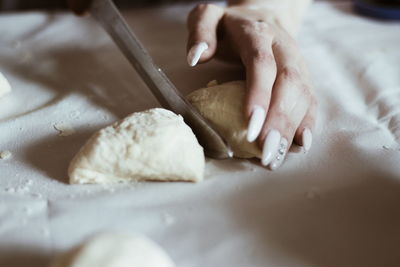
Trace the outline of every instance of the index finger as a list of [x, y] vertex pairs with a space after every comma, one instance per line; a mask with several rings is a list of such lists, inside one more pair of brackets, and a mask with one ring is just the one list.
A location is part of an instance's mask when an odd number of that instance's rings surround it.
[[265, 35], [261, 35], [259, 33], [248, 35], [244, 42], [240, 47], [242, 60], [246, 70], [246, 86], [247, 88], [245, 104], [245, 117], [249, 119], [247, 139], [250, 143], [257, 139], [262, 129], [269, 108], [272, 89], [276, 78], [277, 68], [272, 48], [272, 38], [265, 33]]

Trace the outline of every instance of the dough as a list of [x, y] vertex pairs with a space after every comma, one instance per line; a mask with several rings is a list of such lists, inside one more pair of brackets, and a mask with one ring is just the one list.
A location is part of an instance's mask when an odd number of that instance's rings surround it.
[[0, 97], [1, 97], [11, 91], [11, 87], [8, 81], [0, 71]]
[[59, 122], [61, 123], [57, 123], [53, 124], [53, 128], [58, 131], [58, 136], [64, 137], [69, 136], [75, 133], [75, 131], [69, 123]]
[[245, 93], [245, 81], [234, 81], [216, 85], [211, 84], [209, 87], [197, 90], [188, 95], [188, 101], [197, 108], [202, 115], [212, 123], [215, 128], [230, 145], [234, 153], [234, 156], [240, 158], [251, 158], [256, 157], [261, 158], [262, 153], [261, 151], [255, 142], [250, 143], [246, 140], [247, 126], [243, 113], [243, 104]]
[[93, 135], [81, 149], [72, 161], [69, 167], [70, 184], [99, 183], [103, 184], [114, 183], [122, 183], [143, 180], [178, 181], [190, 181], [197, 182], [203, 179], [205, 160], [203, 149], [199, 144], [190, 127], [185, 124], [182, 117], [164, 109], [157, 108], [135, 113], [116, 123], [101, 130]]
[[147, 238], [140, 236], [111, 233], [104, 233], [94, 237], [56, 258], [50, 267], [173, 267], [174, 264], [168, 255], [156, 244]]
[[8, 159], [12, 157], [12, 153], [10, 151], [6, 150], [4, 151], [0, 151], [0, 159], [4, 159], [4, 160]]

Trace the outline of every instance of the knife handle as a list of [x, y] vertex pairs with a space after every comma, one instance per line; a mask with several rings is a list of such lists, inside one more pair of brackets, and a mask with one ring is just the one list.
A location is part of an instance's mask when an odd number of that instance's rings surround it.
[[83, 15], [87, 14], [89, 10], [92, 3], [92, 0], [67, 0], [67, 4], [70, 9], [77, 15]]

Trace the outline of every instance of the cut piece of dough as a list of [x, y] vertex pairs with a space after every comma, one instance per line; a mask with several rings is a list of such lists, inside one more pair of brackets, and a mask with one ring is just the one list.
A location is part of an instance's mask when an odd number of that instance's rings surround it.
[[56, 258], [51, 265], [51, 267], [173, 267], [174, 264], [168, 255], [164, 252], [162, 248], [148, 238], [139, 235], [110, 233], [104, 233], [96, 236]]
[[1, 97], [6, 94], [10, 92], [11, 91], [11, 87], [8, 81], [2, 73], [0, 71], [0, 97]]
[[189, 102], [198, 109], [201, 114], [212, 123], [215, 128], [230, 145], [234, 153], [234, 156], [240, 158], [251, 158], [256, 157], [261, 158], [262, 153], [256, 142], [250, 143], [246, 140], [247, 130], [247, 123], [244, 117], [243, 113], [245, 94], [245, 81], [234, 81], [197, 90], [188, 95]]
[[69, 167], [70, 184], [99, 183], [103, 184], [116, 183], [122, 183], [143, 180], [176, 181], [188, 181], [197, 182], [203, 179], [205, 160], [203, 149], [199, 144], [190, 127], [185, 124], [182, 117], [164, 109], [157, 108], [135, 113], [122, 120], [95, 133], [81, 149], [72, 161]]

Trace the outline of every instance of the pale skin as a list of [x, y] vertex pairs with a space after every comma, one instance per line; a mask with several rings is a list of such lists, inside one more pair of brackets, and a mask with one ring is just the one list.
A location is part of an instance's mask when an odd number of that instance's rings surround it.
[[188, 43], [188, 63], [193, 66], [199, 63], [204, 63], [215, 57], [221, 59], [229, 61], [237, 61], [244, 65], [246, 72], [246, 94], [244, 114], [248, 124], [248, 133], [247, 138], [249, 142], [257, 142], [263, 151], [262, 164], [273, 170], [278, 168], [283, 162], [287, 152], [293, 142], [303, 147], [306, 152], [310, 149], [312, 140], [312, 133], [315, 121], [316, 101], [306, 65], [295, 40], [295, 36], [300, 25], [302, 16], [311, 0], [229, 0], [227, 7], [222, 7], [211, 4], [200, 4], [191, 11], [188, 17], [189, 38]]

